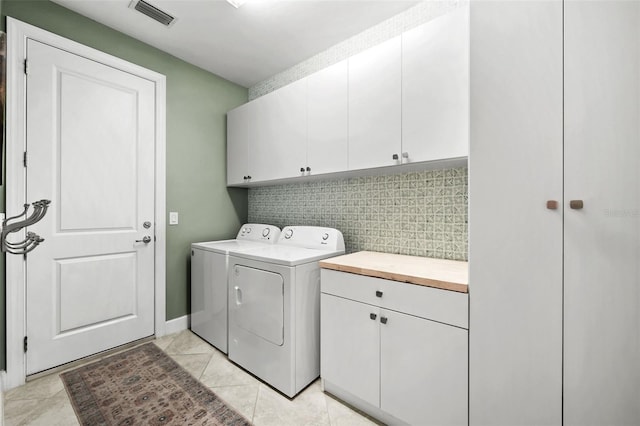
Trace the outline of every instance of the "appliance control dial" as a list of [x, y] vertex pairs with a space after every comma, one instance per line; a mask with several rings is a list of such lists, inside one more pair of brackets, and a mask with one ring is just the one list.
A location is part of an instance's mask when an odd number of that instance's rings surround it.
[[328, 233], [324, 233], [322, 236], [322, 240], [326, 241], [329, 238], [329, 234]]
[[265, 237], [267, 237], [269, 235], [270, 231], [270, 229], [268, 228], [264, 228], [262, 232], [262, 236]]
[[285, 238], [288, 239], [290, 239], [292, 237], [293, 233], [293, 229], [288, 229], [285, 234]]

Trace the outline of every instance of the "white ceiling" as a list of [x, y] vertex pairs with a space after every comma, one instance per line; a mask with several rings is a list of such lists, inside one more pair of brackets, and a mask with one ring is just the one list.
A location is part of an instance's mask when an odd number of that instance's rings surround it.
[[145, 0], [177, 18], [174, 24], [168, 28], [129, 7], [130, 0], [51, 0], [61, 5], [238, 84], [249, 87], [417, 4], [415, 0], [249, 0], [238, 10], [223, 0]]

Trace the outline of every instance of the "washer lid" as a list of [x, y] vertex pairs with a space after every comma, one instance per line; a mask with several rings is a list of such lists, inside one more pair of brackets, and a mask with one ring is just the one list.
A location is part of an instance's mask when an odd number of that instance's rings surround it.
[[324, 259], [344, 254], [344, 250], [322, 250], [275, 244], [277, 245], [263, 245], [262, 247], [242, 252], [230, 253], [237, 257], [246, 259], [287, 266], [294, 266]]
[[224, 240], [207, 242], [193, 243], [192, 248], [200, 249], [222, 254], [226, 254], [261, 248], [269, 245], [262, 242], [231, 239], [229, 240]]

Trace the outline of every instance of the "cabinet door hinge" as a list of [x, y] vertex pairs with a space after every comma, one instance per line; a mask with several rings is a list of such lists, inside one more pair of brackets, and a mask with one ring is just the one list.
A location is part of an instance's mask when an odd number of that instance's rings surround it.
[[27, 154], [26, 150], [23, 154], [23, 164], [26, 169], [27, 166]]
[[25, 353], [27, 352], [28, 348], [28, 340], [27, 336], [24, 336], [23, 343], [23, 348]]
[[24, 60], [24, 73], [25, 75], [28, 74], [28, 62], [26, 58]]

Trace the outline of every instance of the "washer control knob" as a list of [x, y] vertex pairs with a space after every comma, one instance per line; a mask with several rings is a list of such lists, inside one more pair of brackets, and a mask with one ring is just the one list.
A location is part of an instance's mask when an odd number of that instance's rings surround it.
[[269, 235], [270, 231], [270, 229], [268, 228], [264, 228], [262, 232], [262, 236], [265, 237], [267, 237]]
[[329, 238], [329, 234], [328, 233], [324, 233], [322, 236], [322, 240], [326, 241]]
[[285, 234], [285, 238], [288, 239], [290, 239], [292, 237], [293, 233], [293, 229], [288, 229]]
[[252, 229], [253, 228], [247, 227], [245, 229], [246, 234], [247, 233], [251, 233]]

